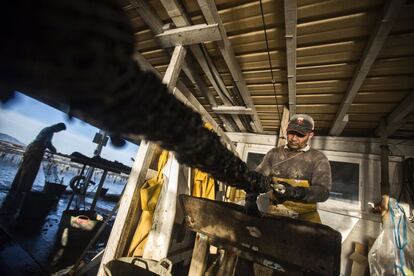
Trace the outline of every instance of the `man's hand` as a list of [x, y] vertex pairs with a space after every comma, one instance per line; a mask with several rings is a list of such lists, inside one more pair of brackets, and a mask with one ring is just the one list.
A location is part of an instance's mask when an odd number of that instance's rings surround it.
[[272, 200], [274, 204], [281, 204], [286, 201], [288, 200], [297, 201], [303, 200], [306, 195], [307, 195], [308, 191], [308, 189], [304, 187], [294, 187], [287, 183], [278, 181], [278, 182], [272, 184], [273, 191], [272, 196]]
[[258, 194], [254, 193], [248, 193], [250, 194], [246, 194], [245, 200], [244, 211], [246, 214], [254, 216], [260, 216], [261, 214], [258, 208], [257, 203], [257, 198]]

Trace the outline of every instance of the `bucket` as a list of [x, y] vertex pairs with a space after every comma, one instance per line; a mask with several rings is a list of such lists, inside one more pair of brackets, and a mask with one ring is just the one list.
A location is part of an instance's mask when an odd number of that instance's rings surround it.
[[63, 212], [59, 227], [58, 237], [60, 238], [60, 246], [67, 248], [85, 248], [93, 237], [103, 222], [96, 220], [97, 216], [96, 212], [92, 211], [67, 210]]
[[19, 219], [32, 219], [32, 220], [36, 219], [40, 220], [44, 219], [55, 206], [58, 200], [57, 196], [48, 193], [33, 191], [31, 191], [26, 193], [23, 199], [19, 215]]
[[47, 182], [46, 180], [44, 187], [43, 188], [43, 192], [55, 195], [59, 198], [60, 198], [65, 191], [66, 190], [66, 186], [61, 184], [51, 182]]
[[168, 259], [163, 259], [157, 262], [157, 261], [135, 257], [121, 257], [121, 258], [109, 261], [108, 263], [104, 265], [105, 276], [132, 276], [136, 275], [149, 276], [159, 275], [164, 276], [171, 276], [172, 262]]
[[62, 217], [60, 223], [55, 246], [55, 250], [53, 253], [53, 259], [50, 266], [52, 271], [58, 271], [75, 263], [86, 247], [99, 229], [103, 222], [96, 220], [97, 216], [96, 212], [92, 211], [67, 210], [62, 213]]

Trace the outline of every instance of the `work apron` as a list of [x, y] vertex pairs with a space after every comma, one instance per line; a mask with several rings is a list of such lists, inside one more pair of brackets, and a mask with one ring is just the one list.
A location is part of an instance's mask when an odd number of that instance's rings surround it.
[[[279, 215], [294, 217], [300, 220], [313, 222], [317, 223], [321, 223], [320, 217], [317, 211], [316, 203], [305, 203], [290, 201], [286, 201], [282, 204], [278, 205], [270, 205], [268, 212], [272, 214]], [[308, 180], [304, 180], [290, 179], [274, 177], [273, 179], [279, 182], [284, 182], [294, 187], [302, 187], [309, 188], [310, 184]]]

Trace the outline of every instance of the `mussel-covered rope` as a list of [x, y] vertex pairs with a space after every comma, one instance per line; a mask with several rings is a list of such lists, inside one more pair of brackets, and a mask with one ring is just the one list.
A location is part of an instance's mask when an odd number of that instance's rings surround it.
[[201, 116], [193, 111], [175, 98], [154, 74], [140, 70], [132, 58], [134, 50], [134, 33], [129, 19], [116, 0], [104, 0], [74, 1], [57, 0], [21, 1], [17, 0], [8, 2], [0, 11], [3, 40], [0, 46], [0, 92], [3, 100], [11, 95], [10, 91], [16, 90], [54, 101], [67, 103], [72, 110], [83, 114], [100, 123], [102, 127], [114, 133], [143, 135], [147, 140], [155, 141], [168, 150], [175, 152], [178, 161], [209, 173], [215, 178], [236, 187], [251, 191], [267, 191], [269, 187], [269, 178], [248, 169], [245, 163], [224, 146], [217, 135], [204, 128]]

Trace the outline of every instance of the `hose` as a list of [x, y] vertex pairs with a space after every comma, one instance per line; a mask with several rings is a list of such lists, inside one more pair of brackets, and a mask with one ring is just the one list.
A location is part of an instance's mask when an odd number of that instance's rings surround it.
[[224, 146], [217, 135], [204, 128], [201, 116], [193, 111], [175, 98], [154, 74], [142, 71], [132, 58], [134, 51], [134, 31], [128, 18], [117, 0], [95, 0], [83, 1], [49, 0], [29, 1], [17, 0], [7, 2], [0, 11], [0, 27], [5, 37], [0, 45], [0, 93], [2, 100], [10, 98], [10, 91], [18, 90], [40, 99], [44, 99], [57, 104], [64, 103], [68, 105], [71, 111], [96, 122], [101, 128], [116, 134], [132, 134], [143, 135], [145, 139], [159, 143], [163, 148], [174, 152], [179, 162], [211, 174], [214, 178], [230, 185], [250, 191], [264, 192], [270, 189], [270, 178], [248, 169], [247, 165]]

